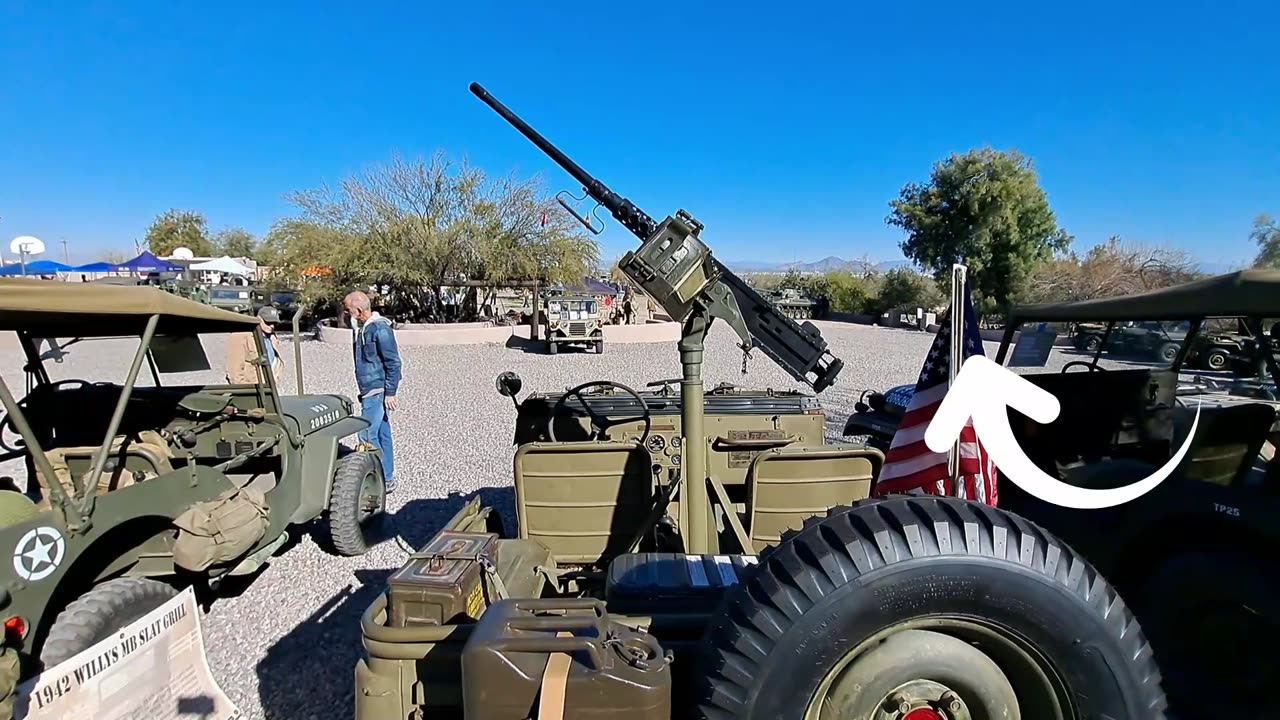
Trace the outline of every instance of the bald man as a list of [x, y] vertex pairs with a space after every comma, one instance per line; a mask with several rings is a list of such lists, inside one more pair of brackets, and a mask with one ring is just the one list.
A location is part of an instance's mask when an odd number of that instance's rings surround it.
[[397, 410], [396, 395], [401, 378], [401, 362], [391, 322], [372, 310], [369, 296], [358, 290], [347, 295], [342, 302], [352, 321], [354, 365], [363, 417], [370, 422], [370, 427], [360, 433], [360, 442], [366, 442], [380, 450], [387, 494], [395, 490], [391, 414]]

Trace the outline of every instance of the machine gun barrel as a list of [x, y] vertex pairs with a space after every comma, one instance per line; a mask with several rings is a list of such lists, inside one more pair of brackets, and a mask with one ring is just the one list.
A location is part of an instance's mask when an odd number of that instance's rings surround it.
[[657, 225], [653, 219], [627, 199], [620, 196], [587, 172], [477, 83], [472, 82], [469, 90], [507, 121], [580, 183], [586, 192], [610, 212], [615, 219], [643, 241], [653, 234]]
[[[643, 242], [640, 249], [625, 255], [619, 268], [663, 306], [673, 320], [684, 323], [700, 312], [708, 319], [721, 318], [741, 337], [744, 354], [754, 347], [761, 347], [765, 353], [798, 381], [805, 382], [819, 392], [832, 384], [844, 365], [831, 354], [818, 329], [810, 323], [800, 325], [781, 312], [711, 255], [710, 250], [698, 236], [703, 226], [683, 210], [659, 224], [639, 208], [594, 178], [478, 84], [471, 83], [470, 90], [584, 186], [585, 191]], [[590, 222], [575, 214], [593, 232]], [[696, 355], [701, 356], [701, 338]]]

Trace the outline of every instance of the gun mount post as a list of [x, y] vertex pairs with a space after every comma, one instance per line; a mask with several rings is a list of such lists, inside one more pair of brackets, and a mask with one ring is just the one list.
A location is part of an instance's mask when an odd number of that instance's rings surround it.
[[707, 491], [707, 445], [704, 433], [704, 387], [702, 375], [702, 365], [705, 337], [710, 321], [700, 313], [696, 313], [684, 323], [678, 346], [683, 375], [681, 385], [682, 450], [684, 457], [681, 470], [684, 479], [680, 490], [679, 527], [687, 552], [693, 554], [709, 553], [709, 499]]

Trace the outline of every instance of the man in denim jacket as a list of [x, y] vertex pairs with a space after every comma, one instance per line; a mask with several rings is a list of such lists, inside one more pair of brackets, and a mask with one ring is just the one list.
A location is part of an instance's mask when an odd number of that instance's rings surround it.
[[391, 414], [397, 410], [396, 394], [401, 378], [401, 363], [391, 321], [372, 311], [369, 297], [363, 292], [355, 291], [346, 296], [343, 303], [352, 320], [354, 365], [363, 417], [370, 422], [370, 427], [359, 434], [360, 441], [369, 443], [380, 450], [387, 494], [394, 491], [394, 470]]

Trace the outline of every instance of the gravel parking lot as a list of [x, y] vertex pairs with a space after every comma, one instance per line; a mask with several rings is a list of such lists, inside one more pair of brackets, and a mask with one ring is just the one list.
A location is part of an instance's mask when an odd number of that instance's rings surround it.
[[[510, 400], [495, 393], [493, 379], [500, 372], [513, 369], [523, 378], [525, 390], [553, 390], [594, 379], [611, 379], [639, 388], [649, 381], [681, 376], [674, 345], [614, 345], [600, 355], [571, 351], [552, 357], [533, 350], [498, 345], [403, 347], [406, 378], [399, 394], [401, 409], [394, 418], [398, 490], [387, 501], [400, 536], [418, 547], [475, 492], [503, 509], [510, 529], [510, 474], [513, 409]], [[247, 717], [297, 720], [350, 716], [353, 672], [360, 648], [358, 618], [405, 555], [399, 544], [388, 540], [363, 557], [347, 559], [327, 555], [307, 536], [275, 558], [268, 569], [246, 589], [215, 604], [203, 620], [210, 663], [220, 684]], [[924, 333], [831, 323], [818, 323], [836, 355], [847, 363], [837, 385], [821, 394], [828, 413], [828, 438], [836, 439], [863, 388], [881, 389], [914, 380], [933, 336]], [[800, 387], [761, 353], [754, 354], [745, 376], [740, 373], [742, 357], [731, 330], [717, 324], [709, 339], [705, 370], [708, 387], [723, 381], [747, 386]], [[62, 363], [48, 363], [53, 377], [121, 381], [136, 342], [90, 341], [70, 347]], [[307, 391], [355, 394], [349, 347], [303, 341]], [[0, 368], [15, 395], [23, 395], [21, 357], [9, 343], [0, 346]], [[214, 369], [200, 375], [165, 377], [166, 385], [196, 380], [221, 382], [222, 345], [210, 337], [205, 344]], [[293, 389], [292, 349], [285, 350], [289, 363], [284, 387]], [[0, 467], [23, 482], [21, 470], [11, 465]], [[997, 344], [987, 343], [987, 355], [993, 358]]]

